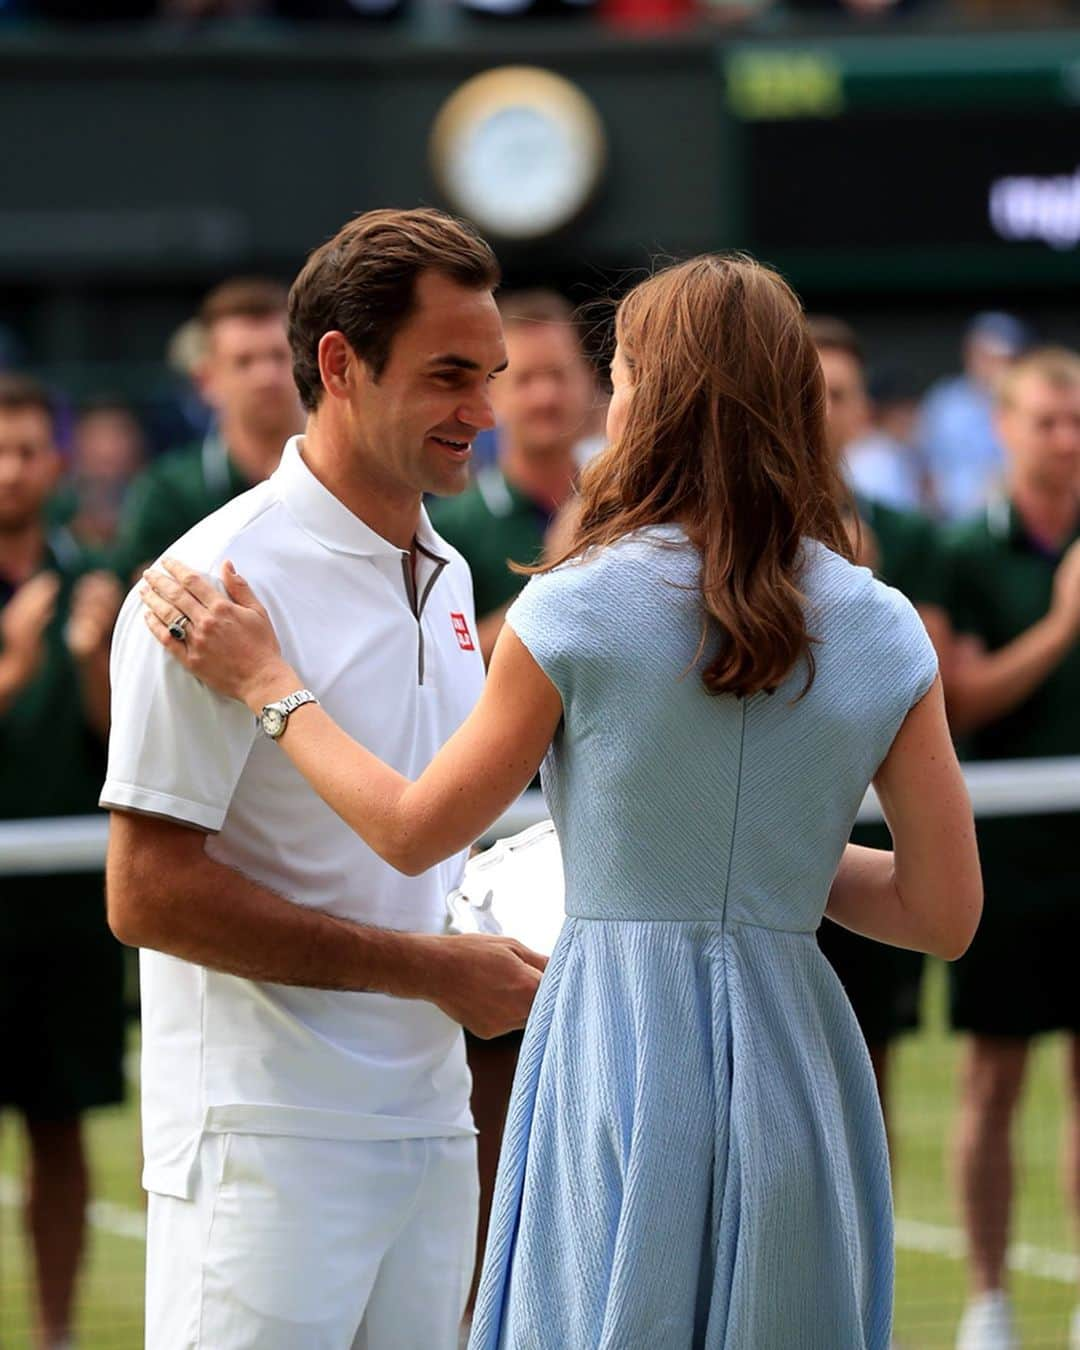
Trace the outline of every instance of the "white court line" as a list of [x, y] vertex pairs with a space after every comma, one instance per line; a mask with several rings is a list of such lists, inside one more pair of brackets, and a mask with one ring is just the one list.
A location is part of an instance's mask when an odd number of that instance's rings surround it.
[[[895, 1221], [895, 1241], [898, 1248], [960, 1261], [966, 1258], [966, 1242], [962, 1231], [956, 1227], [897, 1217]], [[1069, 1284], [1080, 1283], [1080, 1256], [1024, 1243], [1017, 1243], [1009, 1247], [1007, 1262], [1010, 1270], [1047, 1280]], [[146, 1216], [138, 1210], [104, 1201], [92, 1201], [88, 1207], [88, 1221], [93, 1228], [123, 1238], [144, 1241], [146, 1234]], [[10, 1176], [0, 1175], [0, 1207], [19, 1207], [22, 1203], [22, 1187]]]
[[[140, 1241], [146, 1241], [146, 1215], [139, 1210], [105, 1201], [94, 1200], [87, 1207], [87, 1221], [92, 1228], [118, 1237]], [[0, 1175], [0, 1207], [11, 1208], [21, 1208], [23, 1201], [23, 1187], [13, 1178], [7, 1175]]]
[[[897, 1217], [895, 1221], [895, 1241], [897, 1248], [940, 1256], [953, 1260], [965, 1260], [967, 1252], [966, 1240], [962, 1231], [956, 1227]], [[1037, 1246], [1027, 1243], [1015, 1243], [1008, 1248], [1007, 1263], [1011, 1270], [1050, 1281], [1072, 1284], [1080, 1282], [1080, 1256]]]

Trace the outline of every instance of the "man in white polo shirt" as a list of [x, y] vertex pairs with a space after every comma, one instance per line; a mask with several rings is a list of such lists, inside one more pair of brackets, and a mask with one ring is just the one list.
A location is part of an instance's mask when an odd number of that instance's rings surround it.
[[[151, 1350], [240, 1350], [440, 1350], [454, 1346], [472, 1267], [477, 1181], [461, 1023], [487, 1036], [524, 1024], [543, 962], [510, 940], [443, 936], [444, 895], [459, 881], [462, 858], [410, 879], [385, 866], [307, 787], [274, 742], [304, 710], [306, 692], [255, 722], [243, 705], [218, 698], [157, 647], [133, 593], [121, 614], [113, 649], [113, 731], [103, 803], [113, 811], [107, 874], [110, 922], [120, 939], [142, 948], [145, 1185], [149, 1193], [147, 1345]], [[192, 529], [169, 552], [214, 577], [227, 557], [256, 585], [291, 657], [309, 673], [310, 691], [354, 735], [402, 772], [416, 777], [477, 701], [483, 677], [467, 565], [430, 529], [420, 495], [464, 488], [472, 437], [493, 422], [487, 384], [506, 362], [492, 291], [499, 277], [492, 252], [470, 229], [432, 210], [361, 215], [310, 257], [290, 292], [290, 337], [298, 388], [310, 415], [305, 435], [288, 442], [278, 472]]]

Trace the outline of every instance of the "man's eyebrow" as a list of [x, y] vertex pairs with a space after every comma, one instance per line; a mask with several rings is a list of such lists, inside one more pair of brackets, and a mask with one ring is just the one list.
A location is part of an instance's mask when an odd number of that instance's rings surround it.
[[[447, 366], [467, 371], [477, 371], [481, 369], [480, 363], [468, 358], [452, 353], [448, 353], [431, 358], [428, 364], [432, 367]], [[494, 368], [492, 373], [499, 373], [505, 370], [509, 363], [505, 359], [500, 365]]]

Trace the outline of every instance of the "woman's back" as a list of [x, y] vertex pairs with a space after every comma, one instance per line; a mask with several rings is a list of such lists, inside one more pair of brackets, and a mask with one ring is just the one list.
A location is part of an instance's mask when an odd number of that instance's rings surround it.
[[814, 937], [859, 801], [908, 710], [935, 678], [935, 656], [915, 613], [904, 599], [818, 544], [806, 545], [803, 575], [817, 676], [802, 700], [805, 670], [794, 672], [774, 694], [708, 696], [699, 675], [700, 597], [698, 556], [679, 529], [653, 528], [531, 581], [507, 620], [560, 693], [565, 716], [544, 770], [544, 786], [561, 838], [567, 876], [567, 918], [532, 1013], [519, 1065], [472, 1344], [474, 1349], [615, 1350], [655, 1345], [677, 1350], [884, 1350], [889, 1343], [892, 1272], [888, 1161], [873, 1076], [850, 1006]]
[[587, 918], [721, 921], [800, 931], [816, 930], [859, 803], [904, 717], [933, 679], [936, 659], [920, 622], [905, 599], [820, 545], [808, 544], [802, 578], [817, 673], [804, 698], [805, 665], [793, 671], [778, 690], [745, 698], [708, 695], [700, 678], [701, 605], [697, 553], [676, 526], [640, 532], [590, 559], [534, 580], [510, 618], [563, 692], [565, 722], [545, 769], [545, 786], [567, 861], [567, 913]]

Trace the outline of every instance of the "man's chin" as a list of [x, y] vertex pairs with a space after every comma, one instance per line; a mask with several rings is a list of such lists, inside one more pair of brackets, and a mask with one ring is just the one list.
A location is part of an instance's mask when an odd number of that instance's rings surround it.
[[456, 475], [451, 478], [444, 476], [436, 483], [432, 483], [425, 488], [425, 493], [439, 498], [448, 497], [455, 497], [462, 494], [470, 485], [471, 478], [466, 468], [460, 475]]

